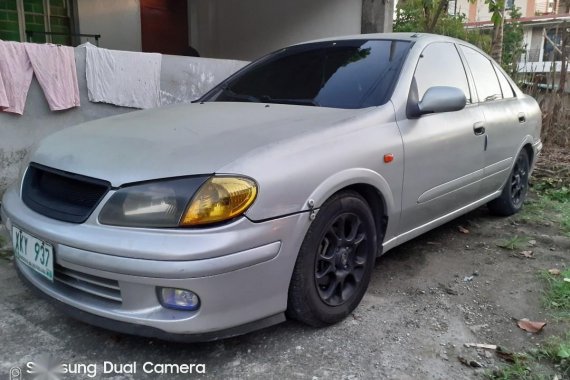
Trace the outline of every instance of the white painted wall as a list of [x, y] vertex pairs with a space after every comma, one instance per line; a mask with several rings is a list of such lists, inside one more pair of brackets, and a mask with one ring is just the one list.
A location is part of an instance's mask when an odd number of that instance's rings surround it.
[[119, 50], [137, 51], [141, 51], [142, 47], [141, 34], [141, 25], [140, 0], [77, 0], [77, 9], [79, 21], [79, 29], [80, 33], [91, 34], [99, 34], [102, 36], [99, 42], [100, 47]]
[[[230, 0], [187, 0], [189, 4], [189, 31], [191, 43], [203, 57], [251, 60], [282, 47], [295, 43], [320, 38], [360, 33], [362, 0]], [[120, 50], [141, 51], [141, 27], [140, 0], [77, 0], [77, 7], [80, 33], [93, 34], [101, 34], [100, 47]]]
[[272, 51], [291, 44], [314, 39], [360, 33], [362, 0], [296, 0], [280, 1], [270, 0], [190, 0], [191, 16], [190, 31], [192, 44], [203, 56], [221, 58], [252, 60]]

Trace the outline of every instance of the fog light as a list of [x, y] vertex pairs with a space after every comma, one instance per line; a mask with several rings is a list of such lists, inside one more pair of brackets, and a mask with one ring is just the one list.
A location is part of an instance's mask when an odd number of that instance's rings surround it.
[[162, 306], [166, 308], [178, 310], [191, 311], [197, 310], [200, 306], [200, 300], [197, 294], [191, 291], [182, 289], [170, 288], [158, 288], [158, 298]]

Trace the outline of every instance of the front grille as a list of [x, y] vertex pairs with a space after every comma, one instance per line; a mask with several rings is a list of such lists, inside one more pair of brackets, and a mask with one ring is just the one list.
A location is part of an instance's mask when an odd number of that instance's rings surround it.
[[33, 163], [28, 168], [22, 186], [22, 198], [25, 204], [34, 211], [51, 218], [72, 223], [84, 223], [111, 187], [109, 182], [57, 170]]
[[56, 264], [54, 268], [54, 280], [61, 283], [78, 290], [103, 299], [117, 303], [122, 303], [122, 301], [119, 284], [117, 281], [96, 276], [73, 270]]

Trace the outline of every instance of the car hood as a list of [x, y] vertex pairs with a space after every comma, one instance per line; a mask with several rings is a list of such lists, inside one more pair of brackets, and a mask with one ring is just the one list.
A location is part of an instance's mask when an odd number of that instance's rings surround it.
[[60, 131], [42, 141], [31, 157], [31, 161], [62, 170], [109, 181], [114, 186], [140, 181], [188, 175], [213, 173], [255, 149], [267, 148], [284, 140], [315, 133], [324, 128], [347, 121], [363, 111], [303, 106], [254, 103], [213, 103], [181, 105], [128, 113], [113, 117], [93, 121]]

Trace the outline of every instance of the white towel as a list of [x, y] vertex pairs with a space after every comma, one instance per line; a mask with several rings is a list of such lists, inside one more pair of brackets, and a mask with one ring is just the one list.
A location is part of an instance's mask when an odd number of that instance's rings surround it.
[[120, 106], [146, 109], [160, 106], [160, 76], [162, 55], [154, 53], [144, 53], [121, 51], [115, 51], [96, 47], [89, 43], [84, 45], [86, 49], [86, 73], [89, 101], [108, 103]]
[[1, 71], [0, 74], [0, 111], [2, 111], [8, 108], [9, 104], [6, 92], [5, 86], [3, 81]]
[[51, 111], [56, 111], [68, 109], [74, 107], [80, 106], [80, 100], [74, 49], [67, 46], [60, 46], [52, 44], [37, 44], [25, 43], [25, 48], [33, 68], [35, 74], [47, 100]]
[[25, 49], [24, 44], [13, 42], [0, 41], [0, 76], [2, 77], [8, 105], [3, 111], [22, 115], [24, 111], [27, 95], [33, 76], [33, 71], [32, 66]]

